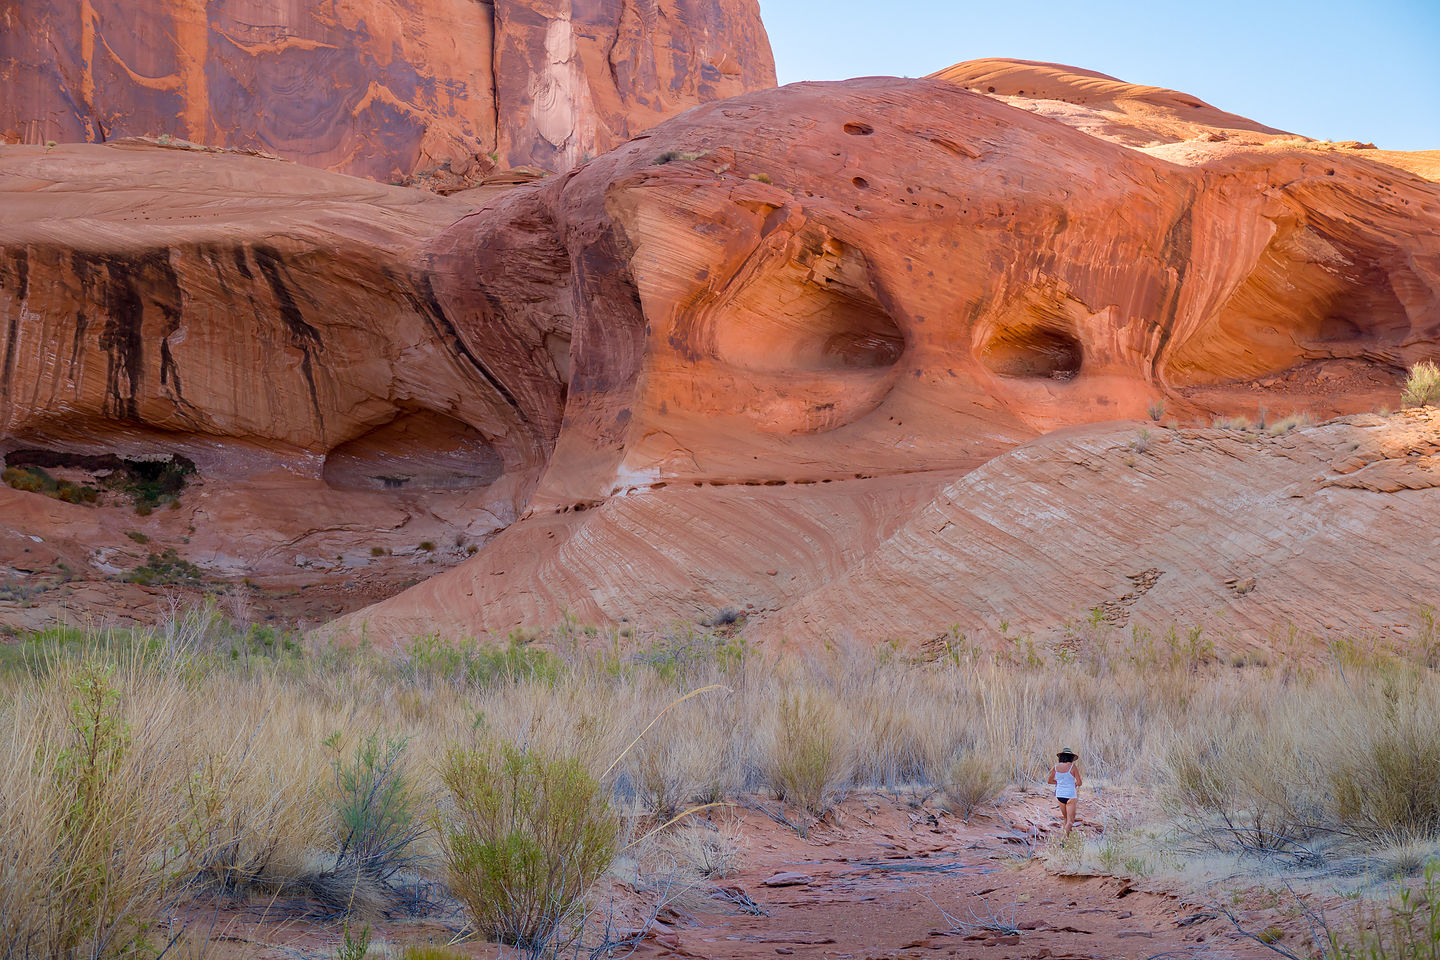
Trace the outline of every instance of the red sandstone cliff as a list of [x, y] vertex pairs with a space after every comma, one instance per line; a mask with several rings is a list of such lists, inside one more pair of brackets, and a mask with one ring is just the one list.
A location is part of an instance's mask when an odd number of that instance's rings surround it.
[[307, 164], [388, 182], [441, 167], [463, 180], [495, 164], [564, 170], [693, 105], [774, 85], [774, 65], [755, 0], [592, 0], [301, 0], [280, 4], [242, 0], [20, 0], [0, 12], [0, 137], [13, 143], [104, 142], [128, 136], [166, 136], [211, 145], [264, 151]]
[[[436, 629], [459, 634], [555, 621], [565, 610], [594, 620], [697, 618], [719, 606], [752, 604], [755, 636], [924, 631], [997, 618], [1037, 629], [1102, 604], [1173, 618], [1225, 613], [1251, 629], [1282, 620], [1359, 632], [1392, 624], [1428, 590], [1440, 504], [1434, 418], [1345, 423], [1280, 435], [1201, 429], [1215, 414], [1337, 416], [1395, 403], [1405, 365], [1435, 355], [1440, 337], [1440, 185], [1368, 151], [1213, 129], [1131, 145], [947, 81], [872, 79], [765, 91], [691, 110], [560, 178], [439, 198], [254, 158], [127, 146], [0, 149], [0, 184], [10, 217], [0, 223], [4, 449], [178, 451], [196, 462], [216, 498], [195, 524], [217, 570], [315, 559], [364, 570], [368, 528], [410, 533], [438, 518], [470, 517], [475, 539], [499, 531], [473, 559], [340, 624], [395, 638]], [[1160, 402], [1191, 429], [1159, 432], [1144, 451], [1134, 421]], [[267, 549], [251, 553], [242, 538], [266, 511]], [[38, 495], [0, 489], [0, 504], [36, 504]], [[251, 514], [224, 509], [232, 490]], [[44, 537], [44, 519], [16, 534]], [[1227, 589], [1253, 577], [1264, 589]]]

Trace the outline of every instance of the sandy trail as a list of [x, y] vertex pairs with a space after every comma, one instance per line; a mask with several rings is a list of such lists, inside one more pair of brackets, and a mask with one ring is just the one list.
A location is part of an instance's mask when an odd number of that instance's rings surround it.
[[[1040, 798], [1018, 798], [967, 823], [939, 812], [877, 796], [850, 799], [830, 823], [815, 824], [804, 837], [753, 809], [734, 811], [747, 846], [742, 869], [732, 877], [703, 884], [665, 909], [633, 954], [621, 946], [613, 957], [749, 960], [780, 957], [821, 960], [919, 960], [934, 957], [998, 960], [1146, 960], [1157, 957], [1202, 960], [1253, 960], [1273, 956], [1262, 946], [1243, 937], [1199, 899], [1187, 900], [1162, 885], [1108, 876], [1061, 876], [1050, 872], [1038, 854], [1053, 839], [1058, 822]], [[294, 920], [276, 922], [286, 910], [251, 905], [221, 917], [212, 929], [220, 935], [209, 956], [300, 960], [334, 957], [343, 930], [339, 924]], [[409, 943], [446, 943], [464, 931], [465, 917], [454, 910], [424, 918], [375, 923], [375, 939], [392, 945], [391, 957]], [[654, 893], [615, 884], [617, 917], [634, 914]], [[519, 955], [498, 945], [470, 942], [456, 946], [465, 955], [485, 959]], [[1015, 930], [1007, 933], [983, 927], [988, 919], [1006, 920]], [[975, 926], [956, 930], [944, 914]], [[1080, 829], [1095, 837], [1099, 828], [1082, 823]], [[192, 912], [190, 922], [209, 922]]]
[[[721, 886], [752, 899], [764, 914], [749, 913], [716, 896], [711, 907], [667, 915], [677, 923], [661, 925], [636, 955], [659, 957], [753, 958], [782, 956], [847, 959], [943, 957], [1033, 960], [1150, 958], [1158, 955], [1244, 958], [1270, 956], [1264, 948], [1237, 935], [1229, 923], [1203, 907], [1159, 890], [1141, 889], [1124, 879], [1100, 876], [1071, 877], [1052, 875], [1032, 852], [1044, 839], [1052, 818], [1039, 801], [1023, 801], [969, 823], [889, 804], [848, 805], [835, 827], [818, 826], [805, 839], [748, 811], [744, 822], [751, 841], [746, 868]], [[1018, 930], [1008, 934], [976, 926], [955, 930], [942, 911], [964, 922], [1006, 919]]]

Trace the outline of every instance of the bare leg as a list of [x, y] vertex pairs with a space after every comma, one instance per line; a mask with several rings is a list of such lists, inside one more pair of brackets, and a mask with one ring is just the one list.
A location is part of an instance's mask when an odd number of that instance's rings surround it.
[[1073, 829], [1076, 817], [1078, 802], [1076, 799], [1069, 799], [1064, 805], [1064, 828], [1065, 834], [1068, 838]]

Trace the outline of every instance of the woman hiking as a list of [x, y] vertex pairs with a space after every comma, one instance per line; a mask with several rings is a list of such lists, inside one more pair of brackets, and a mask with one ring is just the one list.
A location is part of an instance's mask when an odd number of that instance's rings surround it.
[[1050, 772], [1047, 783], [1055, 786], [1056, 800], [1060, 807], [1064, 824], [1064, 833], [1067, 838], [1072, 831], [1076, 819], [1078, 788], [1084, 783], [1078, 763], [1078, 756], [1072, 748], [1061, 748], [1057, 755], [1057, 763]]

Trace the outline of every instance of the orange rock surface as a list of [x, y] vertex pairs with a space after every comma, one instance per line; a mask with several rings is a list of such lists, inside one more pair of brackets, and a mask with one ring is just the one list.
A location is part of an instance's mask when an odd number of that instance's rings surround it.
[[280, 4], [246, 0], [26, 0], [6, 11], [0, 38], [0, 137], [11, 142], [104, 142], [129, 136], [167, 136], [209, 145], [264, 151], [303, 163], [386, 181], [439, 172], [442, 182], [465, 182], [495, 167], [530, 165], [562, 171], [697, 103], [775, 85], [773, 59], [755, 0], [668, 0], [636, 6], [623, 0], [350, 0]]
[[[1433, 354], [1440, 333], [1440, 190], [1432, 183], [1350, 152], [1319, 154], [1282, 137], [1277, 144], [1236, 144], [1208, 137], [1143, 152], [939, 83], [891, 80], [807, 84], [697, 110], [450, 233], [457, 247], [499, 262], [533, 248], [535, 221], [550, 217], [583, 281], [596, 237], [626, 262], [636, 299], [588, 294], [575, 282], [536, 313], [568, 314], [583, 381], [571, 380], [565, 429], [527, 515], [471, 562], [342, 623], [401, 636], [438, 625], [453, 634], [551, 622], [566, 610], [584, 620], [693, 621], [721, 607], [751, 608], [747, 629], [754, 636], [931, 635], [961, 623], [967, 629], [1053, 629], [1063, 620], [1112, 601], [1159, 621], [1213, 622], [1232, 600], [1242, 612], [1219, 623], [1259, 630], [1289, 620], [1312, 630], [1392, 629], [1424, 593], [1429, 574], [1413, 564], [1415, 534], [1440, 512], [1427, 458], [1435, 427], [1416, 443], [1421, 492], [1380, 498], [1316, 488], [1302, 510], [1293, 486], [1330, 470], [1335, 446], [1354, 441], [1339, 427], [1251, 444], [1224, 433], [1180, 434], [1165, 450], [1205, 450], [1173, 466], [1126, 451], [1139, 425], [1047, 439], [987, 462], [1044, 431], [1103, 420], [1144, 417], [1153, 408], [1192, 422], [1220, 414], [1322, 417], [1394, 404], [1405, 365]], [[1306, 532], [1334, 516], [1342, 529], [1396, 520], [1388, 536], [1349, 541], [1348, 548]], [[1160, 569], [1163, 585], [1142, 604], [1128, 575]], [[1225, 579], [1264, 578], [1269, 595], [1228, 591]], [[1334, 602], [1316, 602], [1315, 582], [1346, 584]], [[1175, 539], [1147, 547], [1124, 520]], [[545, 305], [552, 276], [515, 297]], [[952, 485], [963, 525], [940, 509]]]
[[[1136, 433], [1147, 414], [1205, 425], [1216, 415], [1333, 417], [1395, 404], [1406, 365], [1435, 354], [1440, 335], [1440, 185], [1358, 150], [1327, 149], [1258, 130], [1252, 143], [1199, 135], [1136, 147], [940, 80], [871, 79], [764, 91], [692, 110], [557, 178], [436, 198], [252, 158], [141, 148], [14, 149], [0, 154], [0, 173], [21, 214], [0, 227], [5, 447], [182, 451], [214, 485], [280, 476], [363, 517], [362, 495], [405, 504], [404, 516], [474, 517], [468, 535], [493, 538], [470, 561], [338, 623], [338, 631], [398, 639], [429, 631], [468, 634], [560, 619], [663, 624], [748, 605], [755, 637], [918, 636], [1009, 627], [1039, 634], [1098, 605], [1118, 617], [1232, 624], [1251, 632], [1290, 621], [1310, 630], [1392, 630], [1434, 579], [1414, 558], [1435, 552], [1434, 418], [1342, 423], [1277, 436], [1194, 428]], [[1378, 437], [1384, 466], [1346, 471], [1347, 456]]]

